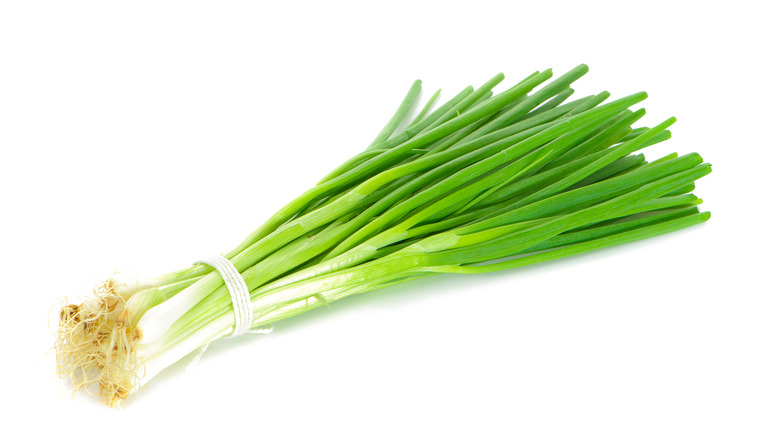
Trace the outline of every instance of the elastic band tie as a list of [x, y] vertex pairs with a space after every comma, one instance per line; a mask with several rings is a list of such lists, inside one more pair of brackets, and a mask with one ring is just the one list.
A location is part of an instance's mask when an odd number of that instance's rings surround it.
[[232, 301], [235, 320], [235, 324], [232, 333], [229, 337], [235, 337], [250, 331], [253, 315], [251, 305], [251, 299], [248, 288], [242, 276], [231, 262], [227, 259], [221, 256], [202, 259], [194, 262], [208, 265], [214, 268], [221, 276], [229, 292]]

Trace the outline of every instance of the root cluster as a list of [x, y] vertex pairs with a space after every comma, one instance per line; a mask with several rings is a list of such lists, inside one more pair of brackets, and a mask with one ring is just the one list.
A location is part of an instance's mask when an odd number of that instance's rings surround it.
[[116, 406], [129, 395], [138, 379], [134, 371], [138, 364], [134, 350], [134, 345], [139, 338], [139, 332], [133, 329], [126, 311], [124, 298], [117, 293], [117, 285], [110, 280], [96, 287], [94, 296], [79, 305], [67, 304], [60, 310], [58, 327], [55, 346], [58, 375], [63, 378], [69, 378], [75, 391], [83, 390], [103, 398], [105, 402], [111, 406]]

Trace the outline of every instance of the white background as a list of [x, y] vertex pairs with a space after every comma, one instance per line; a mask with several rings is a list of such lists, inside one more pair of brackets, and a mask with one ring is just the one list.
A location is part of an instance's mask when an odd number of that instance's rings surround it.
[[[776, 245], [778, 139], [776, 16], [767, 2], [490, 2], [472, 2], [165, 2], [3, 2], [0, 8], [0, 264], [2, 271], [2, 429], [31, 436], [44, 431], [56, 436], [161, 436], [162, 432], [201, 437], [243, 431], [254, 436], [430, 436], [767, 437], [780, 435], [780, 327]], [[643, 90], [648, 92], [646, 125], [677, 115], [673, 139], [646, 152], [651, 159], [672, 151], [701, 153], [715, 170], [696, 187], [713, 217], [709, 223], [671, 235], [527, 269], [482, 276], [429, 279], [353, 298], [277, 325], [274, 334], [213, 344], [197, 369], [174, 366], [115, 411], [86, 395], [75, 396], [55, 376], [48, 316], [59, 297], [89, 295], [92, 285], [116, 269], [153, 275], [183, 267], [196, 258], [228, 251], [270, 214], [371, 141], [415, 78], [422, 79], [426, 97], [441, 86], [444, 100], [468, 85], [479, 85], [500, 70], [510, 83], [549, 66], [559, 74], [584, 61], [592, 71], [574, 85], [578, 96], [609, 90], [616, 97]]]

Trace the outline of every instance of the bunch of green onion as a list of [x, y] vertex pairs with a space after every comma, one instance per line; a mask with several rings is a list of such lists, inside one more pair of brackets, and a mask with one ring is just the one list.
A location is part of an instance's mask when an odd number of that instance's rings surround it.
[[[552, 81], [552, 71], [535, 72], [504, 92], [491, 92], [505, 78], [499, 74], [477, 89], [468, 87], [433, 111], [438, 90], [413, 119], [410, 113], [422, 85], [415, 82], [392, 118], [365, 150], [355, 155], [280, 210], [225, 256], [238, 269], [250, 292], [254, 329], [351, 296], [417, 278], [446, 273], [483, 273], [524, 266], [671, 232], [709, 220], [709, 213], [696, 209], [701, 200], [691, 193], [695, 181], [711, 171], [698, 154], [672, 154], [648, 163], [639, 150], [670, 138], [671, 118], [654, 127], [632, 127], [646, 112], [642, 109], [628, 109], [647, 98], [643, 92], [607, 102], [608, 92], [572, 100], [571, 84], [588, 71], [583, 64]], [[95, 297], [79, 305], [66, 305], [60, 312], [60, 326], [56, 343], [58, 372], [72, 381], [74, 388], [94, 391], [114, 406], [165, 368], [212, 341], [229, 335], [235, 323], [232, 302], [221, 275], [206, 265], [199, 264], [149, 280], [126, 283], [112, 278], [97, 288]]]

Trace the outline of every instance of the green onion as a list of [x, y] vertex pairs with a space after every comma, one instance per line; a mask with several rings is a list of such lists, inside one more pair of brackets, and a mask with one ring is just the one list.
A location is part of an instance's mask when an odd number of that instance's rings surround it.
[[[355, 295], [426, 276], [449, 273], [474, 274], [520, 267], [672, 232], [708, 220], [710, 213], [697, 210], [701, 200], [691, 193], [695, 181], [711, 171], [698, 154], [672, 154], [650, 162], [639, 151], [670, 138], [668, 127], [676, 121], [673, 117], [654, 127], [632, 127], [646, 112], [632, 107], [647, 97], [643, 92], [610, 101], [606, 92], [570, 101], [573, 83], [588, 71], [582, 64], [553, 81], [551, 70], [536, 72], [502, 92], [493, 91], [505, 76], [497, 75], [478, 88], [468, 87], [434, 110], [438, 90], [414, 116], [412, 109], [422, 87], [416, 80], [392, 117], [365, 149], [325, 176], [318, 184], [287, 204], [226, 255], [248, 288], [254, 329]], [[199, 264], [147, 280], [127, 282], [116, 276], [98, 287], [94, 299], [62, 307], [56, 343], [58, 374], [71, 380], [75, 389], [96, 390], [109, 405], [116, 405], [170, 365], [211, 342], [229, 335], [236, 324], [230, 294], [222, 276], [208, 265]]]

